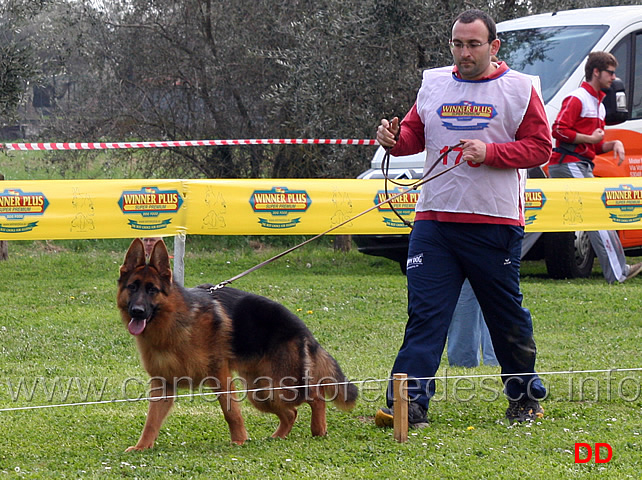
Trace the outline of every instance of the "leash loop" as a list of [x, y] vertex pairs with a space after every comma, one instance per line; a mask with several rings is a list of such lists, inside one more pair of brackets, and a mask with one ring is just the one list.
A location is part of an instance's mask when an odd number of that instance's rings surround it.
[[[423, 174], [421, 178], [412, 184], [398, 182], [389, 177], [390, 152], [391, 148], [389, 147], [385, 147], [385, 152], [382, 161], [382, 173], [384, 177], [384, 189], [386, 198], [390, 197], [388, 190], [388, 182], [392, 183], [395, 185], [409, 188], [415, 186], [414, 190], [433, 178], [424, 181], [424, 180], [444, 158], [447, 155], [456, 148], [462, 145], [463, 141], [447, 148], [430, 167], [427, 172]], [[396, 209], [392, 202], [389, 205], [391, 209], [400, 220], [407, 226], [412, 229], [413, 227], [413, 223], [402, 217], [400, 213]], [[398, 139], [401, 128], [400, 124], [399, 129], [395, 139]]]

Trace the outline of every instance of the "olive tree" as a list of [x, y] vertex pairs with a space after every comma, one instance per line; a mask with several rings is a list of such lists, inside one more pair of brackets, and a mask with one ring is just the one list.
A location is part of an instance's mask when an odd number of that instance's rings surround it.
[[[239, 0], [231, 3], [216, 0], [53, 0], [58, 9], [49, 9], [48, 30], [56, 55], [45, 49], [43, 63], [53, 84], [55, 115], [48, 116], [49, 136], [69, 140], [157, 140], [264, 138], [373, 138], [380, 117], [404, 114], [413, 104], [423, 69], [451, 63], [448, 44], [452, 19], [462, 10], [476, 6], [490, 12], [497, 21], [553, 9], [603, 5], [610, 2], [592, 0], [493, 0], [484, 3], [459, 0], [284, 0]], [[122, 152], [141, 175], [224, 177], [353, 177], [366, 168], [375, 147], [291, 146], [218, 147]]]

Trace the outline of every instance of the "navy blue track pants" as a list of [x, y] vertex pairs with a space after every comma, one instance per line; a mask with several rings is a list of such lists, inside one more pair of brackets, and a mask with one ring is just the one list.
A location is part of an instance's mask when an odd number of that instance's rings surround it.
[[[407, 273], [408, 289], [408, 319], [403, 342], [391, 373], [405, 373], [409, 376], [408, 391], [410, 399], [427, 408], [430, 398], [435, 394], [435, 381], [421, 378], [434, 377], [438, 369], [446, 341], [448, 329], [464, 279], [468, 278], [482, 309], [491, 337], [497, 359], [501, 366], [502, 374], [524, 374], [515, 376], [503, 376], [504, 392], [510, 400], [517, 400], [526, 395], [536, 399], [545, 398], [546, 391], [535, 371], [536, 350], [530, 312], [523, 307], [519, 281], [521, 245], [525, 230], [521, 227], [502, 225], [453, 223], [421, 220], [416, 222], [410, 238]], [[388, 405], [392, 405], [389, 386]]]

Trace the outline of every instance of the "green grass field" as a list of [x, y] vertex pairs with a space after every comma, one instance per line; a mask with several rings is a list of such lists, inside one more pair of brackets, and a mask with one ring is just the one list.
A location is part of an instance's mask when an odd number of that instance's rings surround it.
[[[147, 377], [139, 362], [134, 341], [122, 324], [115, 306], [117, 272], [129, 240], [74, 242], [16, 242], [9, 245], [10, 259], [0, 264], [0, 404], [0, 475], [4, 477], [41, 478], [242, 478], [549, 478], [554, 479], [639, 478], [642, 470], [642, 399], [640, 371], [604, 372], [610, 369], [640, 369], [642, 276], [622, 285], [607, 286], [597, 268], [590, 279], [562, 281], [547, 279], [541, 262], [526, 262], [521, 270], [525, 305], [532, 311], [538, 350], [538, 367], [549, 389], [544, 420], [535, 424], [511, 426], [501, 423], [506, 406], [498, 377], [478, 377], [498, 373], [499, 368], [449, 368], [444, 360], [439, 375], [450, 379], [441, 380], [429, 413], [430, 427], [411, 431], [408, 443], [395, 443], [390, 430], [376, 429], [372, 417], [382, 402], [386, 379], [402, 338], [406, 317], [406, 282], [395, 263], [357, 253], [335, 253], [327, 241], [303, 248], [236, 282], [233, 286], [268, 296], [299, 314], [325, 348], [338, 360], [347, 376], [357, 382], [362, 395], [354, 411], [345, 413], [329, 407], [327, 438], [311, 438], [309, 431], [309, 408], [304, 404], [290, 437], [285, 440], [271, 440], [277, 419], [257, 412], [245, 401], [242, 406], [251, 440], [241, 447], [231, 445], [226, 424], [213, 397], [195, 395], [181, 398], [163, 428], [154, 450], [124, 453], [138, 439], [148, 406], [142, 401], [21, 410], [5, 410], [26, 407], [139, 398], [145, 395]], [[187, 237], [186, 286], [228, 279], [280, 250], [268, 247], [256, 251], [243, 243], [223, 239]], [[614, 456], [609, 463], [574, 464], [574, 443], [610, 443]], [[571, 371], [598, 370], [592, 373], [559, 373]]]

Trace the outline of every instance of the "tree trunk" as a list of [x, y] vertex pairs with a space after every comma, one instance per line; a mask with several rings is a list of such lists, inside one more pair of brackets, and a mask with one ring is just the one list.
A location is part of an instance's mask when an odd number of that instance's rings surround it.
[[351, 248], [352, 239], [351, 241], [351, 235], [336, 235], [334, 239], [334, 250], [337, 251], [348, 252]]

